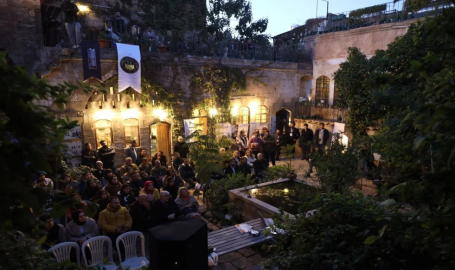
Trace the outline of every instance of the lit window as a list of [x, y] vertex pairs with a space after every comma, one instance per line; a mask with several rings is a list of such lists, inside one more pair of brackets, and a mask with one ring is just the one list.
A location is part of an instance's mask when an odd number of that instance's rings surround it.
[[124, 138], [125, 146], [127, 146], [128, 145], [130, 141], [135, 140], [136, 142], [136, 146], [140, 146], [139, 133], [139, 123], [138, 119], [131, 118], [129, 119], [124, 120]]
[[109, 147], [113, 146], [112, 145], [112, 125], [111, 121], [107, 120], [97, 120], [95, 124], [95, 136], [97, 147], [97, 148], [101, 148], [100, 141], [104, 140]]
[[[316, 81], [316, 94], [315, 98], [316, 102], [327, 103], [329, 94], [330, 79], [329, 78], [325, 76], [320, 76]], [[322, 99], [323, 102], [321, 102]]]
[[266, 106], [262, 105], [260, 106], [259, 106], [257, 111], [256, 114], [256, 122], [259, 123], [267, 123], [268, 115], [268, 108]]
[[249, 124], [249, 108], [244, 106], [245, 107], [240, 107], [238, 113], [238, 124]]

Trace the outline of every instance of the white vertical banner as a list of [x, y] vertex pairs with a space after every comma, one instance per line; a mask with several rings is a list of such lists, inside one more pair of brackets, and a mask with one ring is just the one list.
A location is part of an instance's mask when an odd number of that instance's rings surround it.
[[234, 126], [228, 122], [224, 122], [226, 123], [217, 123], [215, 126], [215, 134], [217, 138], [221, 138], [222, 136], [226, 136], [227, 138], [231, 138], [232, 133], [235, 132], [235, 126]]
[[335, 134], [340, 134], [339, 137], [339, 142], [343, 145], [347, 146], [348, 144], [348, 138], [347, 136], [343, 134], [345, 130], [345, 125], [346, 124], [342, 123], [335, 122], [332, 135], [332, 143], [335, 139]]
[[261, 133], [262, 126], [264, 126], [264, 124], [256, 123], [257, 122], [252, 122], [250, 123], [249, 138], [251, 138], [254, 131], [254, 130], [258, 129]]
[[141, 56], [139, 46], [135, 45], [130, 45], [119, 43], [117, 43], [118, 61], [118, 90], [119, 92], [123, 91], [129, 87], [131, 87], [136, 91], [140, 93], [141, 91]]

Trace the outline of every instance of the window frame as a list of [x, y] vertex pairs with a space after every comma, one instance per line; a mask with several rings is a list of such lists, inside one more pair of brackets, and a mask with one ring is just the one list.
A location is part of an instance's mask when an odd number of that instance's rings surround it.
[[[130, 140], [127, 140], [126, 137], [126, 128], [129, 127], [136, 127], [137, 129], [137, 139], [132, 138], [135, 140], [136, 140], [136, 147], [140, 147], [140, 134], [139, 123], [139, 119], [135, 118], [128, 118], [123, 120], [123, 129], [124, 141], [125, 147], [129, 145]], [[137, 125], [132, 125], [126, 124], [126, 120], [127, 122], [129, 120], [135, 120], [137, 121]]]
[[[268, 115], [269, 115], [268, 111], [268, 107], [264, 105], [259, 105], [255, 116], [255, 119], [257, 123], [268, 123]], [[262, 118], [266, 119], [265, 120], [265, 122], [261, 122]], [[263, 109], [263, 111], [260, 110]], [[258, 120], [259, 117], [259, 122]]]
[[[108, 142], [108, 145], [112, 146], [113, 141], [113, 137], [112, 122], [111, 120], [104, 119], [100, 119], [96, 121], [94, 126], [95, 138], [95, 144], [97, 149], [101, 147], [100, 143], [101, 138], [98, 137], [98, 133], [97, 130], [100, 129], [104, 129], [108, 128], [110, 131], [110, 145]], [[110, 125], [108, 126], [103, 127], [101, 126], [97, 126], [99, 122], [104, 121], [105, 121], [110, 123]]]
[[[250, 111], [249, 107], [245, 106], [243, 106], [239, 108], [238, 113], [238, 122], [237, 124], [249, 124], [250, 122]], [[247, 112], [246, 114], [242, 114], [242, 110], [245, 109], [247, 110]], [[245, 116], [247, 116], [246, 119], [247, 120], [246, 123], [243, 121]]]
[[[317, 78], [316, 83], [316, 87], [315, 100], [318, 104], [322, 100], [324, 100], [324, 103], [327, 103], [329, 98], [330, 84], [330, 78], [326, 76], [321, 76]], [[326, 95], [324, 98], [324, 93], [326, 93]]]

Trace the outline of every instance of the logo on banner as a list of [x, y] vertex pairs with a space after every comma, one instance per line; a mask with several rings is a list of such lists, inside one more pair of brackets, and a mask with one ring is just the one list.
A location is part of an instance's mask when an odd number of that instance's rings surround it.
[[120, 61], [120, 66], [123, 71], [129, 74], [136, 73], [139, 69], [139, 62], [133, 58], [129, 57], [123, 57]]

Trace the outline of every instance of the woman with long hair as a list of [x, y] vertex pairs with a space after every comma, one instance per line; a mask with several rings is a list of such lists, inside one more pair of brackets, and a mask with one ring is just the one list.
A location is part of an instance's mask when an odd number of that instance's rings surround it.
[[117, 195], [119, 199], [121, 205], [129, 209], [129, 206], [136, 201], [136, 199], [133, 193], [129, 184], [123, 184], [120, 190]]
[[197, 201], [193, 195], [191, 195], [186, 187], [180, 187], [178, 191], [178, 198], [174, 200], [180, 210], [180, 211], [184, 217], [188, 218], [192, 218], [196, 216], [200, 216], [198, 211], [199, 205]]
[[122, 186], [119, 182], [117, 177], [115, 176], [113, 176], [111, 180], [110, 180], [105, 188], [105, 189], [111, 197], [115, 197], [120, 190]]

